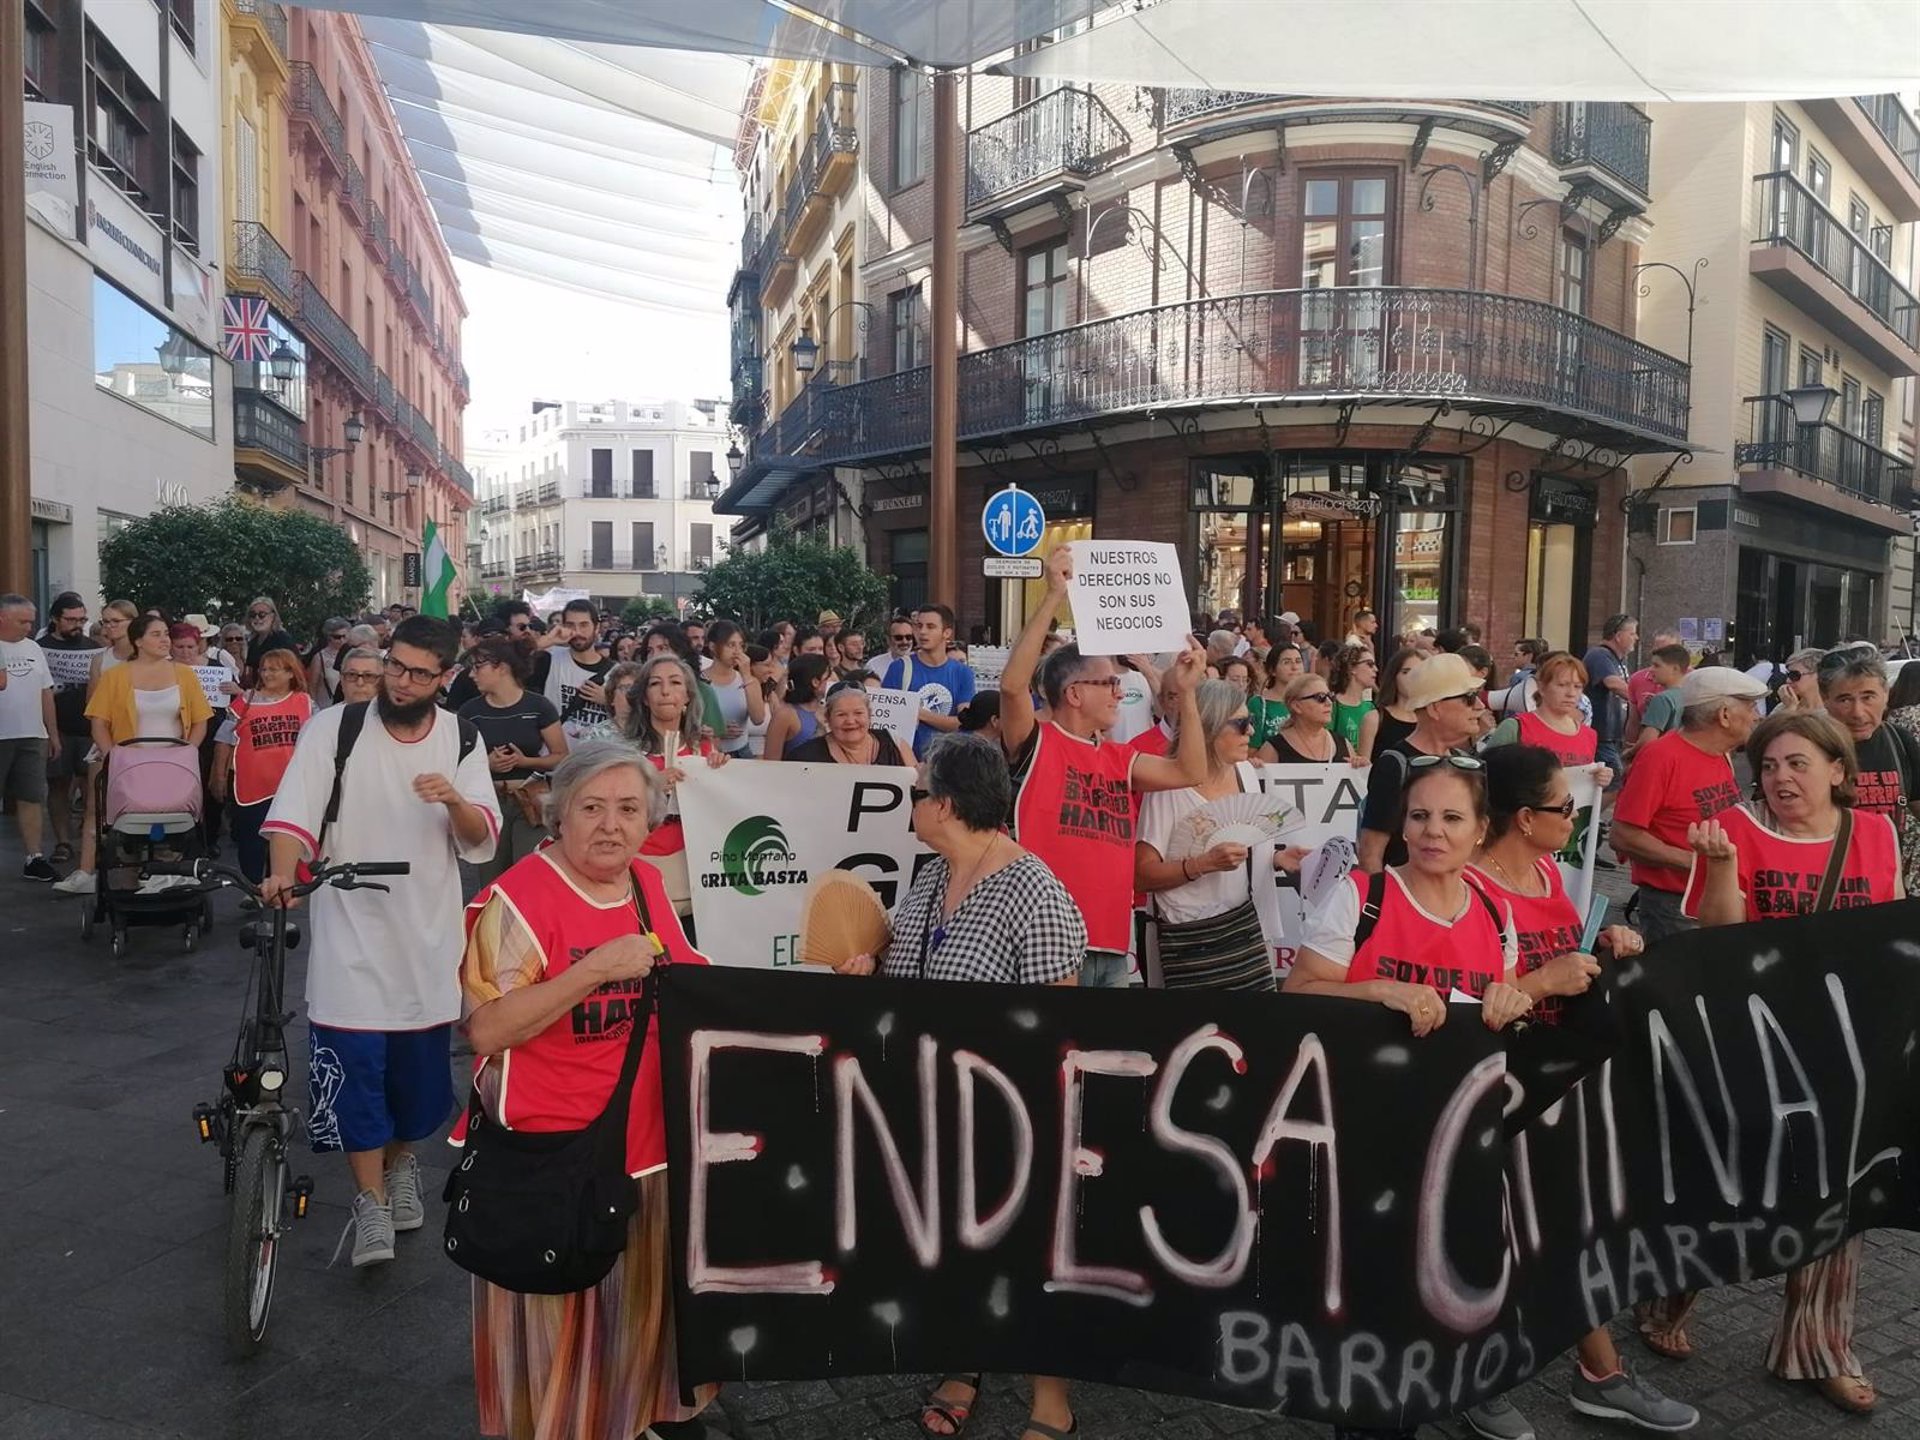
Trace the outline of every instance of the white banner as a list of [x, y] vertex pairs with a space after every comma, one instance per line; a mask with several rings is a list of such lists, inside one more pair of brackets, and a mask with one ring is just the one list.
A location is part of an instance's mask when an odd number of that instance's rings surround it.
[[1594, 776], [1598, 766], [1566, 767], [1565, 773], [1576, 809], [1572, 834], [1568, 847], [1557, 856], [1567, 894], [1581, 915], [1585, 916], [1593, 891], [1599, 829], [1596, 817], [1603, 794]]
[[1191, 616], [1181, 575], [1177, 548], [1171, 543], [1087, 540], [1070, 542], [1074, 573], [1068, 590], [1078, 647], [1086, 656], [1177, 651], [1186, 647], [1191, 632]]
[[232, 697], [219, 687], [234, 680], [233, 673], [222, 664], [193, 667], [193, 672], [200, 682], [208, 704], [217, 710], [230, 708]]
[[52, 679], [56, 687], [83, 685], [89, 680], [92, 660], [100, 649], [73, 649], [43, 645], [42, 650]]
[[27, 203], [60, 229], [70, 239], [75, 234], [75, 212], [78, 200], [74, 113], [72, 106], [34, 101], [24, 102], [24, 154]]
[[867, 690], [870, 706], [870, 730], [892, 734], [911, 750], [914, 740], [921, 708], [920, 697], [917, 692], [872, 688]]
[[763, 968], [798, 965], [803, 901], [811, 880], [825, 870], [846, 869], [869, 881], [890, 913], [903, 898], [918, 867], [932, 856], [911, 833], [911, 786], [915, 772], [905, 767], [816, 765], [783, 762], [691, 767], [678, 788], [699, 950], [715, 963]]

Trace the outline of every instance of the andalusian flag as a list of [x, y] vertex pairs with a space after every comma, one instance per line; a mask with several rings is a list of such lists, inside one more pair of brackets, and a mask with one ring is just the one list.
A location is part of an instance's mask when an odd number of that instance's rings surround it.
[[422, 614], [442, 618], [449, 618], [449, 591], [456, 577], [455, 565], [445, 546], [434, 521], [429, 519], [426, 524], [422, 570], [422, 597], [420, 607]]

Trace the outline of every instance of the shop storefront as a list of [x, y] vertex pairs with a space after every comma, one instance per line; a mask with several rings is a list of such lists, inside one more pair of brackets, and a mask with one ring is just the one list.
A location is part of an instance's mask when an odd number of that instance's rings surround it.
[[1568, 478], [1534, 475], [1529, 485], [1527, 565], [1522, 630], [1526, 636], [1546, 638], [1556, 645], [1589, 632], [1593, 534], [1598, 515], [1598, 499], [1592, 485]]

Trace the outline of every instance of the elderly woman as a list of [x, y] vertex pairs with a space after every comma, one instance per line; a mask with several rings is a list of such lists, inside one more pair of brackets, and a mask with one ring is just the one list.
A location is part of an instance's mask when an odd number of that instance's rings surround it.
[[605, 741], [625, 741], [633, 724], [634, 688], [643, 667], [639, 661], [617, 662], [610, 667], [602, 681], [610, 718], [587, 730], [581, 737], [581, 743]]
[[[1208, 776], [1199, 786], [1149, 793], [1142, 798], [1135, 854], [1135, 888], [1150, 895], [1158, 924], [1160, 966], [1165, 988], [1217, 988], [1274, 991], [1273, 951], [1262, 922], [1255, 884], [1264, 884], [1272, 892], [1272, 870], [1297, 868], [1304, 851], [1221, 842], [1177, 860], [1168, 858], [1177, 837], [1194, 825], [1196, 814], [1211, 801], [1233, 794], [1260, 792], [1259, 781], [1248, 761], [1251, 721], [1245, 697], [1231, 680], [1202, 681], [1195, 694], [1199, 722], [1207, 739]], [[1301, 677], [1324, 689], [1318, 677]]]
[[[622, 1069], [630, 1026], [611, 1022], [580, 1033], [573, 1016], [631, 1005], [656, 964], [706, 964], [685, 938], [655, 870], [636, 861], [660, 778], [630, 747], [601, 743], [576, 749], [553, 771], [550, 801], [557, 842], [519, 861], [471, 902], [462, 972], [480, 1101], [494, 1122], [528, 1132], [579, 1130], [603, 1111]], [[648, 1013], [649, 1034], [632, 1090], [627, 1162], [640, 1194], [623, 1255], [594, 1290], [566, 1295], [519, 1294], [473, 1280], [473, 1348], [481, 1434], [521, 1440], [632, 1440], [653, 1424], [687, 1420], [713, 1398], [709, 1387], [683, 1407], [674, 1361], [664, 1129], [655, 1020]]]
[[801, 762], [870, 765], [914, 765], [911, 751], [892, 734], [871, 732], [871, 699], [861, 683], [841, 681], [830, 689], [823, 704], [823, 729], [810, 740], [792, 748], [786, 758]]
[[1344, 737], [1331, 728], [1333, 692], [1328, 681], [1312, 672], [1297, 675], [1286, 690], [1287, 720], [1259, 751], [1262, 761], [1290, 764], [1354, 762], [1354, 757]]
[[370, 702], [376, 699], [380, 689], [384, 671], [384, 661], [379, 651], [370, 647], [357, 646], [343, 651], [340, 663], [339, 703], [344, 704]]
[[[891, 940], [877, 968], [890, 977], [1074, 986], [1085, 954], [1087, 934], [1079, 908], [1050, 870], [1002, 831], [1012, 800], [1009, 771], [999, 746], [978, 735], [956, 733], [939, 738], [930, 748], [913, 801], [913, 831], [935, 856], [921, 869], [895, 917]], [[929, 1437], [959, 1436], [978, 1398], [980, 1374], [944, 1376], [922, 1407], [918, 1426]], [[1064, 1379], [1034, 1376], [1032, 1410], [1025, 1434], [1063, 1440], [1077, 1428]], [[841, 974], [872, 974], [877, 966], [873, 955], [856, 955], [835, 967]]]
[[1819, 674], [1820, 665], [1827, 652], [1819, 647], [1808, 647], [1793, 652], [1787, 659], [1783, 668], [1785, 678], [1775, 694], [1777, 702], [1782, 709], [1814, 712], [1822, 708]]
[[[1747, 743], [1760, 790], [1757, 804], [1732, 806], [1688, 828], [1688, 841], [1694, 857], [1682, 904], [1683, 913], [1707, 926], [1789, 918], [1826, 908], [1886, 903], [1905, 898], [1897, 836], [1891, 816], [1867, 812], [1856, 797], [1861, 774], [1853, 743], [1839, 715], [1784, 709], [1755, 724]], [[1877, 1395], [1852, 1347], [1863, 1237], [1855, 1235], [1837, 1249], [1789, 1273], [1779, 1320], [1768, 1354], [1768, 1367], [1781, 1379], [1811, 1383], [1834, 1406], [1856, 1415], [1873, 1409]], [[1697, 1294], [1684, 1291], [1637, 1307], [1642, 1333], [1652, 1349], [1672, 1357], [1692, 1352], [1685, 1327]]]

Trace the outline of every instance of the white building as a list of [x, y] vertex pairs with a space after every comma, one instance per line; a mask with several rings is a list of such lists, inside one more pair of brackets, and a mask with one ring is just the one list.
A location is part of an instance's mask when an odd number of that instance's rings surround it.
[[559, 586], [587, 591], [608, 608], [619, 609], [629, 598], [646, 593], [678, 602], [699, 593], [698, 565], [720, 558], [712, 502], [724, 485], [729, 441], [726, 406], [717, 401], [606, 401], [537, 402], [528, 421], [507, 435], [489, 431], [467, 452], [480, 494], [481, 568], [477, 593], [496, 597]]
[[32, 514], [30, 593], [41, 603], [64, 588], [101, 598], [98, 545], [116, 526], [166, 503], [195, 503], [227, 494], [233, 486], [231, 367], [222, 354], [222, 286], [204, 256], [220, 255], [219, 1], [24, 0], [29, 364]]

